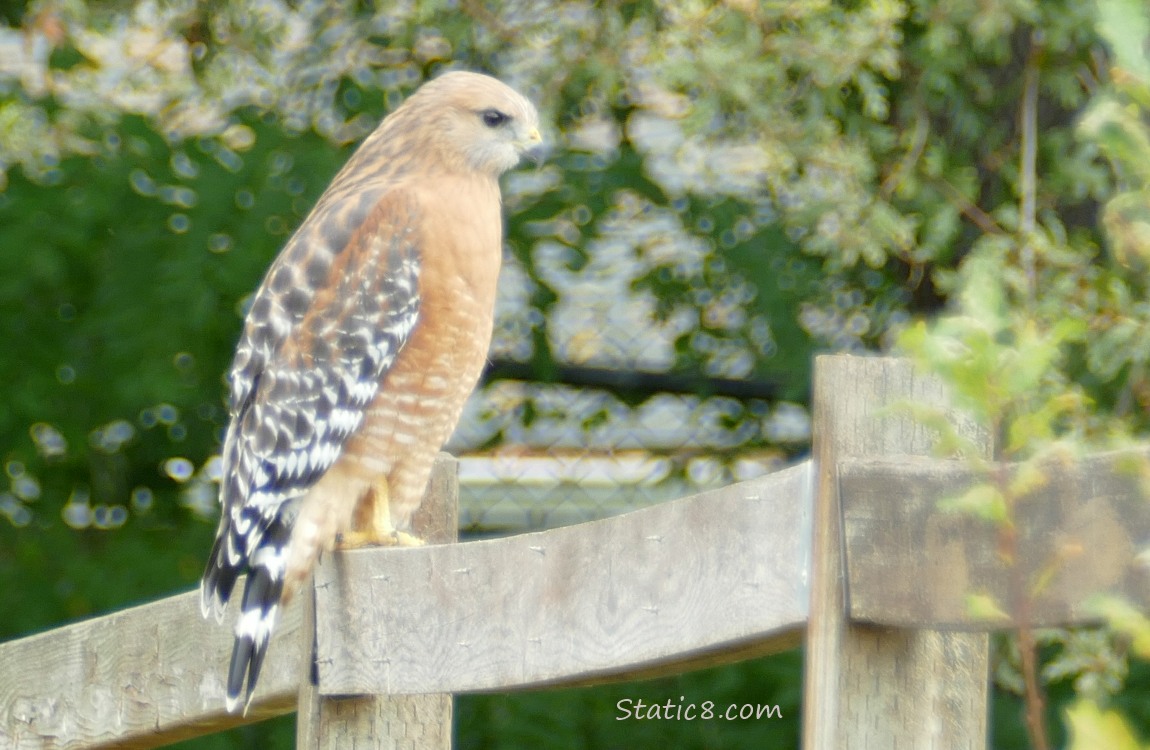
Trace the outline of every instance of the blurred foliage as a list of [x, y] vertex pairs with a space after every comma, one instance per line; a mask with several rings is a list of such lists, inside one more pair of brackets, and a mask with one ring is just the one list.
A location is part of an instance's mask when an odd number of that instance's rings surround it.
[[[452, 64], [494, 72], [539, 101], [559, 149], [546, 168], [507, 176], [508, 256], [493, 353], [529, 364], [545, 383], [561, 363], [688, 374], [705, 394], [707, 377], [771, 380], [784, 400], [806, 405], [812, 352], [887, 349], [912, 319], [950, 307], [952, 313], [931, 326], [910, 325], [903, 344], [956, 383], [969, 409], [994, 426], [1011, 458], [1034, 461], [1088, 441], [1117, 443], [1147, 427], [1150, 235], [1148, 21], [1139, 0], [1004, 0], [562, 1], [361, 3], [346, 1], [38, 0], [0, 3], [0, 142], [0, 383], [0, 589], [6, 593], [0, 637], [9, 637], [193, 586], [214, 529], [215, 453], [224, 419], [222, 381], [248, 296], [277, 250], [359, 139], [425, 78]], [[794, 654], [778, 659], [632, 687], [460, 699], [461, 746], [546, 742], [550, 746], [795, 746], [799, 673]], [[1125, 679], [1110, 636], [1093, 641], [1066, 633], [1042, 642], [1053, 704], [1086, 685], [1144, 728], [1150, 678], [1136, 664]], [[665, 696], [784, 704], [784, 719], [720, 727], [614, 722], [614, 700]], [[769, 445], [754, 404], [728, 410], [731, 455]], [[288, 742], [290, 724], [283, 722], [187, 745], [219, 747]], [[1111, 714], [1076, 703], [1067, 719], [1077, 742], [1095, 732], [1123, 732]], [[1018, 747], [1019, 713], [1009, 691], [996, 695], [995, 745]], [[955, 501], [992, 518], [1002, 516], [1007, 495], [995, 488]], [[481, 444], [496, 447], [514, 433], [506, 425], [487, 432]], [[526, 398], [511, 414], [525, 422], [544, 410]], [[999, 672], [1008, 688], [1012, 661], [1006, 647]], [[598, 428], [622, 407], [584, 421]], [[1108, 667], [1088, 669], [1092, 652]]]
[[[903, 333], [899, 344], [951, 386], [958, 407], [992, 431], [997, 459], [1015, 462], [1011, 472], [997, 471], [949, 426], [941, 413], [919, 414], [940, 433], [939, 450], [946, 455], [961, 455], [985, 472], [985, 480], [942, 506], [983, 519], [1000, 529], [1000, 553], [1009, 564], [1015, 553], [1015, 505], [1047, 481], [1044, 465], [1098, 447], [1122, 446], [1146, 426], [1147, 395], [1145, 367], [1150, 321], [1145, 299], [1150, 241], [1150, 170], [1150, 10], [1133, 0], [1101, 0], [1089, 9], [1106, 48], [1094, 51], [1094, 76], [1084, 88], [1089, 94], [1076, 123], [1077, 154], [1102, 154], [1111, 171], [1105, 191], [1096, 191], [1101, 233], [1073, 227], [1047, 203], [1061, 186], [1059, 169], [1043, 161], [1040, 151], [1050, 140], [1037, 94], [1051, 51], [1051, 35], [1041, 26], [1026, 38], [1015, 136], [1017, 171], [994, 221], [986, 223], [960, 267], [938, 276], [955, 301], [954, 311], [928, 324], [920, 322]], [[1144, 658], [1150, 632], [1145, 617], [1121, 601], [1104, 600], [1095, 606], [1112, 628], [1101, 630], [1020, 632], [995, 667], [999, 685], [1026, 698], [1034, 714], [1045, 712], [1030, 728], [1030, 741], [1041, 747], [1058, 713], [1041, 704], [1029, 651], [1041, 656], [1041, 680], [1048, 684], [1070, 680], [1078, 697], [1064, 713], [1072, 747], [1141, 747], [1120, 711], [1101, 709], [1126, 687], [1128, 650]], [[970, 603], [991, 618], [1009, 612], [1025, 623], [1029, 597], [1041, 590], [1043, 579], [1019, 581], [1014, 601], [996, 603], [976, 594]], [[1141, 476], [1150, 476], [1150, 465], [1130, 467]]]
[[1070, 728], [1071, 738], [1068, 746], [1070, 750], [1090, 750], [1094, 748], [1106, 748], [1114, 750], [1142, 750], [1148, 746], [1140, 742], [1118, 712], [1111, 710], [1101, 710], [1093, 701], [1081, 700], [1066, 710], [1066, 719]]

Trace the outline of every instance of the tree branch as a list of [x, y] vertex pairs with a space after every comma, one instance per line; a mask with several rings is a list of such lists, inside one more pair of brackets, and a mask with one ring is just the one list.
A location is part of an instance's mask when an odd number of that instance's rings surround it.
[[1033, 236], [1036, 229], [1036, 206], [1037, 180], [1036, 173], [1037, 135], [1037, 107], [1039, 72], [1039, 65], [1042, 49], [1041, 32], [1034, 30], [1031, 35], [1031, 44], [1024, 71], [1023, 82], [1023, 94], [1020, 112], [1020, 165], [1019, 169], [1020, 215], [1018, 231], [1020, 247], [1020, 261], [1027, 279], [1029, 301], [1033, 302], [1037, 288]]

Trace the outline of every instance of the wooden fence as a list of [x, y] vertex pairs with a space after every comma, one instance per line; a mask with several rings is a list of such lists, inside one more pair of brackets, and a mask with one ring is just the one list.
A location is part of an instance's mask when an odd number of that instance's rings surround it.
[[[905, 360], [828, 356], [815, 363], [813, 460], [769, 476], [601, 521], [487, 541], [455, 543], [457, 488], [453, 460], [441, 458], [416, 530], [438, 544], [416, 549], [373, 549], [330, 555], [318, 570], [311, 595], [300, 596], [283, 614], [247, 717], [224, 713], [224, 680], [232, 629], [202, 620], [194, 591], [0, 645], [0, 749], [147, 748], [298, 710], [297, 748], [450, 748], [451, 694], [637, 679], [763, 655], [806, 643], [803, 732], [805, 748], [986, 748], [989, 631], [1012, 623], [973, 618], [965, 602], [972, 591], [1008, 599], [1010, 580], [992, 526], [937, 509], [937, 503], [980, 480], [965, 462], [928, 459], [933, 435], [889, 406], [908, 400], [944, 406], [947, 398], [937, 381], [917, 376]], [[1119, 593], [1145, 607], [1150, 594], [1142, 550], [1150, 541], [1150, 512], [1129, 459], [1144, 453], [1099, 455], [1051, 466], [1047, 482], [1020, 503], [1018, 562], [1027, 581], [1046, 581], [1033, 600], [1033, 625], [1087, 622], [1084, 602], [1099, 592]], [[955, 412], [953, 422], [990, 455], [990, 435]]]

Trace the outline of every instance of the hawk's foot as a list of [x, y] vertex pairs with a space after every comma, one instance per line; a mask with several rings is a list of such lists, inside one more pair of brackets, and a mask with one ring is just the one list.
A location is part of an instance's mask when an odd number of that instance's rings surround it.
[[358, 549], [368, 547], [386, 546], [405, 547], [417, 547], [426, 545], [425, 541], [407, 532], [394, 530], [380, 534], [372, 530], [366, 531], [355, 530], [341, 534], [337, 540], [336, 549]]

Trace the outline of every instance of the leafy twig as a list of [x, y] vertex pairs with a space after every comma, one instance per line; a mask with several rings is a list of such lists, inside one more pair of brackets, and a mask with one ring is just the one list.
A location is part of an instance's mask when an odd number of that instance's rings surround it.
[[1020, 561], [1018, 546], [1018, 529], [1015, 523], [1015, 507], [1019, 498], [1012, 488], [1009, 473], [1011, 469], [1004, 463], [999, 463], [992, 473], [992, 479], [998, 491], [1005, 500], [1006, 518], [1000, 526], [999, 535], [1000, 553], [1009, 565], [1010, 606], [1017, 632], [1021, 671], [1024, 683], [1025, 719], [1033, 750], [1049, 750], [1050, 746], [1045, 727], [1044, 714], [1045, 703], [1037, 672], [1037, 648], [1031, 623], [1031, 596]]
[[933, 182], [942, 189], [963, 215], [985, 233], [999, 235], [1007, 233], [992, 217], [971, 201], [957, 188], [948, 181], [940, 178]]

